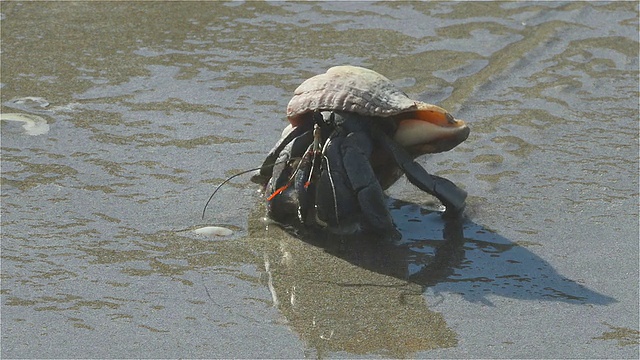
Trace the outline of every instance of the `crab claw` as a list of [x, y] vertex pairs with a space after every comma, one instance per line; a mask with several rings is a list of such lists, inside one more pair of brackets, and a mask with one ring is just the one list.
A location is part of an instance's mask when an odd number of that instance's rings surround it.
[[397, 119], [398, 128], [394, 134], [393, 139], [410, 153], [414, 158], [420, 155], [428, 153], [436, 153], [450, 150], [465, 140], [471, 131], [464, 121], [456, 119], [446, 110], [435, 105], [417, 102], [417, 110], [405, 113]]

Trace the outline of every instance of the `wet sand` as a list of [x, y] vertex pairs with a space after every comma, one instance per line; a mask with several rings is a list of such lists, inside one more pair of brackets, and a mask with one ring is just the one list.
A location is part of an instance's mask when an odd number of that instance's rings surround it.
[[[2, 2], [1, 180], [2, 232], [2, 358], [186, 358], [416, 357], [434, 358], [638, 358], [638, 186], [638, 6], [632, 2], [594, 3], [304, 3], [113, 3]], [[260, 164], [285, 125], [285, 107], [294, 89], [303, 80], [339, 63], [365, 66], [384, 74], [416, 99], [441, 105], [471, 125], [470, 139], [452, 151], [418, 159], [427, 170], [456, 182], [470, 194], [464, 222], [442, 220], [435, 200], [402, 179], [389, 190], [388, 204], [403, 239], [395, 244], [356, 239], [341, 241], [290, 233], [266, 221], [258, 187], [246, 176], [234, 179], [216, 195], [203, 221], [200, 216], [207, 197], [226, 177]], [[206, 225], [232, 229], [231, 236], [209, 236], [192, 232]]]

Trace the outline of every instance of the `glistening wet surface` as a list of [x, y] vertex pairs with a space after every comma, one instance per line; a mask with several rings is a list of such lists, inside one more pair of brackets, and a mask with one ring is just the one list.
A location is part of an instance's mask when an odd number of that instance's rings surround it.
[[[189, 357], [193, 358], [408, 357], [638, 358], [638, 5], [633, 2], [348, 3], [113, 3], [2, 2], [2, 50], [2, 357], [81, 358]], [[433, 199], [402, 179], [389, 190], [389, 207], [403, 239], [393, 244], [358, 238], [332, 240], [291, 233], [264, 221], [264, 206], [249, 176], [235, 178], [215, 196], [204, 221], [199, 216], [210, 192], [228, 176], [260, 164], [285, 125], [284, 110], [295, 87], [305, 79], [339, 63], [365, 66], [386, 75], [416, 99], [441, 105], [471, 125], [471, 137], [452, 151], [417, 160], [429, 171], [452, 180], [470, 193], [464, 222], [443, 220]], [[192, 230], [206, 226], [229, 227], [234, 235], [219, 237], [195, 234]]]

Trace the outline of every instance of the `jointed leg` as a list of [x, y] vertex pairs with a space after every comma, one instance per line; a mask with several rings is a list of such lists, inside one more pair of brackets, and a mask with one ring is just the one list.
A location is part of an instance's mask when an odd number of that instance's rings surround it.
[[318, 216], [330, 225], [340, 227], [353, 222], [360, 221], [365, 230], [383, 232], [393, 231], [394, 227], [391, 217], [384, 201], [384, 195], [369, 162], [372, 145], [368, 134], [360, 132], [352, 133], [344, 136], [338, 132], [326, 142], [324, 153], [323, 171], [319, 181], [317, 191]]
[[422, 190], [434, 196], [440, 200], [446, 208], [446, 213], [451, 214], [458, 214], [464, 209], [467, 192], [459, 188], [449, 180], [435, 175], [429, 174], [425, 169], [412, 159], [408, 153], [385, 134], [374, 128], [373, 133], [377, 141], [391, 153], [399, 167], [404, 171], [409, 181]]

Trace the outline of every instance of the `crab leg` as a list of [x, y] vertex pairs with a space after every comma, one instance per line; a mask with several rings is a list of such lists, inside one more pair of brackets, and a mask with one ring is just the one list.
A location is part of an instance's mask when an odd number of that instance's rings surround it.
[[[279, 174], [277, 178], [271, 185], [276, 189], [266, 200], [270, 201], [277, 195], [281, 193], [289, 187], [295, 177], [297, 171], [302, 161], [298, 162], [298, 167], [292, 172], [283, 170], [289, 168], [290, 159], [291, 160], [305, 153], [303, 149], [308, 148], [311, 141], [312, 131], [306, 131], [284, 144], [278, 154], [277, 161], [273, 161], [272, 163], [267, 163], [267, 159], [260, 170], [271, 173], [273, 173], [276, 169], [275, 173]], [[273, 151], [281, 145], [276, 145]], [[291, 133], [298, 133], [295, 129]], [[291, 134], [286, 137], [287, 139]]]
[[[287, 189], [291, 185], [301, 172], [299, 171], [304, 168], [305, 168], [308, 161], [309, 156], [311, 152], [312, 145], [310, 145], [308, 149], [298, 163], [295, 170], [291, 173], [287, 180], [285, 184], [276, 189], [272, 194], [267, 197], [268, 202], [273, 199], [273, 198]], [[309, 181], [305, 184], [305, 189], [308, 185], [307, 184]]]
[[299, 125], [301, 126], [292, 127], [289, 131], [287, 135], [282, 137], [276, 144], [272, 150], [268, 154], [260, 168], [260, 175], [266, 177], [267, 179], [272, 176], [274, 164], [275, 164], [281, 153], [288, 144], [295, 141], [300, 137], [310, 130], [310, 126], [303, 124]]
[[467, 193], [463, 190], [447, 179], [434, 175], [430, 174], [421, 166], [400, 146], [379, 129], [373, 129], [372, 132], [375, 137], [388, 151], [393, 157], [395, 161], [404, 172], [411, 183], [422, 190], [438, 198], [446, 208], [446, 214], [452, 214], [460, 213], [464, 209]]
[[314, 175], [314, 169], [320, 165], [315, 161], [322, 156], [322, 152], [321, 145], [321, 130], [318, 124], [315, 124], [313, 133], [314, 137], [314, 140], [311, 146], [311, 153], [312, 159], [310, 172], [307, 180], [304, 185], [305, 189], [308, 188], [312, 181]]
[[298, 215], [299, 219], [303, 224], [307, 223], [309, 209], [315, 208], [315, 184], [320, 170], [322, 151], [321, 129], [317, 123], [314, 127], [313, 135], [314, 137], [313, 142], [308, 149], [295, 172], [297, 173], [295, 183], [298, 196]]
[[302, 223], [306, 223], [309, 206], [315, 204], [314, 188], [313, 184], [315, 179], [314, 169], [320, 167], [320, 161], [316, 161], [321, 155], [321, 133], [319, 125], [315, 125], [313, 133], [309, 131], [297, 137], [284, 147], [280, 154], [279, 161], [282, 157], [285, 162], [300, 153], [301, 147], [310, 142], [310, 135], [313, 135], [313, 140], [297, 163], [294, 170], [286, 172], [281, 170], [280, 175], [273, 185], [277, 188], [267, 197], [267, 201], [271, 201], [277, 196], [285, 191], [293, 184], [297, 195], [298, 211], [298, 217]]
[[347, 136], [336, 131], [327, 141], [324, 148], [324, 163], [322, 173], [317, 186], [317, 191], [319, 195], [316, 200], [319, 218], [330, 225], [339, 227], [360, 219], [364, 221], [363, 226], [364, 230], [385, 233], [394, 229], [393, 222], [385, 204], [383, 191], [379, 184], [368, 160], [372, 150], [372, 142], [368, 135], [363, 132], [352, 133]]

